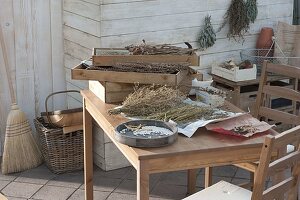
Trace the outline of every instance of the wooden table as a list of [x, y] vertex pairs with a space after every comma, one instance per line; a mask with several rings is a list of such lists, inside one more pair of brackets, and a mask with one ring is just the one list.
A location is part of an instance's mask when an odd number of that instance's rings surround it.
[[[178, 139], [175, 143], [167, 147], [153, 148], [134, 148], [117, 142], [114, 138], [114, 129], [117, 125], [126, 121], [126, 119], [120, 115], [112, 116], [107, 113], [107, 110], [112, 108], [116, 105], [106, 104], [96, 97], [92, 92], [86, 90], [80, 92], [83, 97], [84, 119], [84, 164], [85, 186], [85, 199], [89, 200], [93, 199], [93, 175], [92, 130], [92, 119], [94, 119], [118, 148], [130, 162], [137, 171], [137, 200], [145, 200], [149, 199], [149, 175], [155, 173], [184, 170], [188, 170], [188, 193], [195, 193], [196, 173], [196, 169], [206, 167], [226, 165], [234, 163], [258, 161], [264, 136], [249, 139], [245, 139], [227, 136], [220, 134], [208, 131], [204, 128], [199, 129], [191, 138], [186, 137], [179, 134]], [[238, 108], [228, 103], [227, 108], [233, 111], [240, 111]]]
[[[229, 96], [229, 101], [238, 107], [242, 109], [247, 112], [248, 112], [249, 107], [251, 112], [253, 110], [252, 106], [255, 102], [257, 92], [260, 78], [260, 76], [253, 80], [241, 81], [235, 82], [216, 75], [212, 74], [213, 86], [223, 90], [227, 90], [230, 95]], [[287, 77], [276, 75], [272, 76], [268, 76], [268, 78], [267, 82], [276, 82], [289, 79]], [[244, 87], [249, 87], [250, 91], [241, 91], [246, 88]], [[229, 91], [232, 90], [232, 92]], [[289, 84], [290, 85], [293, 83]]]

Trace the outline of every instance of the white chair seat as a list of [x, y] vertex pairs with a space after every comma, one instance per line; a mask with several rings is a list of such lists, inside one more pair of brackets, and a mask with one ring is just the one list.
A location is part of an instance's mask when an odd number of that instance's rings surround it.
[[194, 194], [183, 199], [186, 200], [251, 200], [251, 198], [252, 192], [248, 190], [232, 184], [225, 181], [221, 181], [217, 183]]

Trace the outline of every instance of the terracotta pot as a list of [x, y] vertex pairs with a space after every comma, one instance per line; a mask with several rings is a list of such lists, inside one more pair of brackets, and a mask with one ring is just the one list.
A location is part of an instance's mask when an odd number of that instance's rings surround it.
[[[258, 49], [265, 49], [269, 50], [271, 47], [272, 49], [267, 57], [272, 57], [274, 52], [273, 50], [274, 46], [272, 46], [272, 37], [274, 33], [273, 34], [273, 29], [268, 27], [264, 27], [262, 28], [257, 40], [256, 47]], [[263, 53], [262, 51], [261, 53]], [[266, 56], [265, 54], [264, 56]]]
[[261, 30], [261, 31], [257, 40], [256, 47], [258, 49], [270, 49], [270, 48], [272, 44], [273, 29], [268, 27], [263, 27]]

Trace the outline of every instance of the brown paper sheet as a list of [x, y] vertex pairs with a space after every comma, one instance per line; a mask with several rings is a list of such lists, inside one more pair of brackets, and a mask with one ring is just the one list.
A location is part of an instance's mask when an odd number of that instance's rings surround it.
[[[232, 118], [227, 120], [212, 124], [209, 124], [205, 126], [208, 130], [216, 131], [224, 134], [233, 135], [244, 137], [249, 137], [254, 135], [255, 134], [264, 132], [272, 128], [272, 126], [267, 123], [262, 121], [262, 122], [248, 114], [245, 114], [238, 117]], [[251, 131], [241, 134], [236, 131], [233, 131], [240, 127], [244, 126], [248, 126], [248, 125], [254, 128]]]

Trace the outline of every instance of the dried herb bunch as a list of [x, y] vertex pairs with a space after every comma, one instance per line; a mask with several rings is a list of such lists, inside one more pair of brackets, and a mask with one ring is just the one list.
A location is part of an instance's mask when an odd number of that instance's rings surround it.
[[139, 45], [132, 45], [134, 44], [125, 47], [131, 54], [136, 55], [168, 55], [166, 54], [175, 55], [186, 55], [184, 54], [192, 55], [195, 51], [197, 49], [192, 49], [189, 43], [184, 43], [189, 47], [187, 48], [178, 47], [167, 44], [156, 45], [152, 45], [146, 44], [145, 40], [143, 40], [143, 43]]
[[180, 105], [186, 96], [179, 91], [175, 89], [164, 86], [157, 86], [151, 85], [153, 86], [146, 86], [138, 88], [126, 98], [122, 105], [122, 107], [118, 109], [113, 109], [108, 112], [111, 114], [118, 114], [122, 112], [131, 117], [145, 117], [158, 112], [164, 111], [177, 106]]
[[236, 37], [242, 37], [243, 39], [243, 35], [249, 28], [249, 21], [250, 21], [247, 15], [247, 11], [244, 0], [232, 0], [232, 2], [229, 8], [226, 13], [225, 17], [225, 21], [228, 22], [229, 26], [229, 31], [227, 37], [236, 39]]
[[251, 124], [247, 124], [249, 125], [244, 125], [236, 127], [235, 126], [232, 130], [234, 133], [244, 135], [250, 133], [254, 133], [259, 130]]
[[213, 119], [226, 117], [229, 116], [225, 113], [221, 113], [211, 107], [207, 106], [200, 106], [183, 103], [183, 100], [187, 97], [181, 93], [177, 90], [164, 86], [153, 86], [145, 86], [138, 88], [124, 100], [122, 108], [108, 110], [110, 114], [118, 114], [123, 113], [130, 117], [135, 117], [168, 121], [168, 120], [172, 120], [179, 124], [183, 124], [194, 121], [200, 119]]
[[205, 87], [193, 87], [193, 86], [191, 87], [197, 90], [207, 92], [209, 94], [213, 95], [217, 95], [225, 98], [227, 94], [225, 91], [213, 88]]
[[221, 26], [218, 31], [220, 31], [228, 22], [229, 28], [229, 30], [227, 36], [229, 38], [233, 38], [236, 40], [240, 39], [238, 38], [243, 38], [244, 34], [248, 31], [250, 27], [250, 23], [254, 23], [255, 20], [257, 16], [257, 4], [256, 0], [247, 0], [246, 2], [243, 0], [232, 0], [232, 1], [224, 17], [224, 20]]
[[204, 20], [205, 22], [204, 29], [201, 31], [197, 40], [200, 47], [200, 50], [204, 50], [214, 45], [216, 40], [216, 34], [211, 23], [211, 16], [207, 15]]
[[246, 3], [247, 12], [247, 16], [252, 24], [253, 22], [254, 24], [255, 19], [256, 20], [258, 12], [257, 7], [257, 1], [255, 0], [247, 0]]
[[172, 120], [179, 124], [184, 124], [190, 122], [192, 122], [199, 119], [204, 119], [208, 120], [213, 119], [227, 117], [228, 115], [224, 113], [217, 113], [213, 108], [209, 107], [202, 107], [183, 103], [179, 106], [178, 107], [174, 107], [164, 112], [160, 112], [149, 116], [146, 118], [151, 119], [162, 120], [167, 121]]
[[155, 73], [175, 73], [182, 70], [187, 70], [190, 65], [191, 64], [187, 62], [175, 63], [155, 63], [137, 62], [133, 63], [133, 62], [127, 62], [122, 63], [117, 63], [112, 67], [114, 67], [121, 71], [123, 70], [125, 71], [129, 71]]
[[112, 71], [125, 72], [131, 72], [152, 73], [167, 73], [169, 74], [176, 73], [182, 70], [187, 70], [189, 65], [191, 65], [187, 62], [177, 63], [156, 63], [136, 62], [123, 62], [121, 63], [117, 63], [112, 66], [94, 66], [87, 68], [90, 70]]

